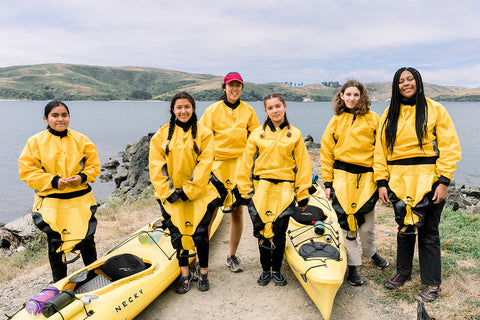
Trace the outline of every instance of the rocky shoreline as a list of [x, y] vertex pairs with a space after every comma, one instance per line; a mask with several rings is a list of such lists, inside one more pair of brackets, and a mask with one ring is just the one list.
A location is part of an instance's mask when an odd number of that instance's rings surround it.
[[[132, 199], [137, 198], [143, 191], [151, 185], [148, 168], [148, 164], [149, 142], [154, 133], [149, 133], [137, 142], [128, 144], [123, 152], [120, 153], [122, 163], [116, 159], [112, 159], [102, 164], [102, 172], [99, 178], [106, 181], [112, 180], [115, 182], [116, 188], [113, 195]], [[41, 236], [40, 231], [34, 226], [30, 215], [29, 214], [0, 227], [0, 248], [6, 255], [10, 255], [14, 252], [23, 250], [27, 247], [32, 245], [33, 240]], [[449, 190], [449, 196], [447, 200], [446, 207], [454, 211], [461, 210], [470, 214], [476, 214], [480, 213], [480, 188], [476, 187], [463, 185], [458, 188], [452, 180]], [[318, 154], [320, 148], [320, 144], [314, 142], [312, 136], [307, 136], [305, 139], [306, 146], [310, 153]]]

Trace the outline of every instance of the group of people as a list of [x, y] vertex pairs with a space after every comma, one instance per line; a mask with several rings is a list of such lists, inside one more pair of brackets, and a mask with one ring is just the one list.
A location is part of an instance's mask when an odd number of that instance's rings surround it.
[[[306, 209], [312, 189], [312, 172], [310, 159], [300, 131], [289, 123], [286, 113], [287, 105], [283, 94], [273, 93], [263, 97], [266, 119], [261, 126], [253, 108], [240, 99], [244, 83], [239, 73], [231, 72], [224, 77], [222, 88], [224, 92], [219, 101], [209, 106], [198, 121], [194, 98], [186, 92], [177, 93], [170, 102], [170, 121], [159, 129], [151, 139], [149, 157], [150, 177], [172, 245], [176, 250], [181, 273], [176, 292], [183, 294], [189, 291], [191, 281], [196, 281], [199, 291], [209, 291], [208, 269], [210, 224], [221, 206], [224, 213], [230, 213], [230, 236], [226, 264], [233, 273], [244, 270], [237, 252], [243, 229], [243, 206], [247, 206], [258, 245], [262, 270], [257, 280], [258, 285], [265, 286], [271, 281], [280, 286], [288, 283], [281, 272], [288, 222], [296, 206]], [[331, 201], [343, 230], [347, 250], [348, 282], [355, 286], [363, 284], [356, 268], [363, 263], [358, 242], [360, 238], [363, 256], [372, 260], [378, 269], [385, 269], [390, 263], [376, 252], [374, 212], [376, 201], [392, 202], [398, 226], [397, 243], [397, 273], [384, 284], [389, 289], [397, 289], [410, 279], [415, 243], [418, 235], [421, 281], [426, 288], [415, 296], [418, 301], [433, 301], [438, 297], [441, 282], [440, 243], [438, 225], [447, 194], [447, 188], [461, 155], [460, 145], [451, 119], [443, 106], [425, 97], [421, 75], [413, 68], [400, 68], [393, 78], [391, 103], [381, 117], [369, 109], [370, 101], [366, 86], [355, 80], [347, 81], [335, 96], [333, 102], [334, 114], [323, 134], [321, 142], [321, 174], [325, 187], [325, 195]], [[33, 212], [34, 223], [47, 234], [49, 258], [55, 282], [68, 275], [63, 253], [78, 249], [86, 265], [96, 260], [94, 236], [96, 225], [96, 204], [89, 185], [101, 172], [96, 146], [85, 136], [68, 128], [70, 114], [67, 106], [61, 101], [51, 101], [45, 108], [44, 118], [48, 129], [30, 137], [19, 159], [20, 178], [36, 191]], [[195, 257], [196, 261], [192, 272], [189, 267], [189, 259]]]

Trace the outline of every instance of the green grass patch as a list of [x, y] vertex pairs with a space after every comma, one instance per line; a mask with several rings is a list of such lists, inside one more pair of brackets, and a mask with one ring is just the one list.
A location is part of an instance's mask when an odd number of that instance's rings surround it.
[[[467, 214], [461, 211], [454, 212], [447, 209], [443, 211], [441, 222], [439, 226], [442, 246], [442, 262], [443, 274], [446, 278], [452, 274], [466, 271], [480, 274], [480, 264], [478, 261], [480, 259], [480, 215], [476, 214]], [[462, 261], [477, 261], [476, 263], [462, 263]]]

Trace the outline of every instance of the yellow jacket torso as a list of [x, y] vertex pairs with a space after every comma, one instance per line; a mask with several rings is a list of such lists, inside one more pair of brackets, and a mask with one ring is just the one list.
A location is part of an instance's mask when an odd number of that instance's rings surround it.
[[193, 146], [192, 128], [189, 128], [186, 133], [183, 129], [176, 125], [169, 145], [169, 153], [167, 157], [165, 150], [168, 134], [169, 125], [167, 123], [157, 131], [150, 141], [149, 162], [149, 167], [150, 177], [155, 190], [155, 197], [164, 201], [177, 189], [182, 189], [190, 200], [194, 200], [207, 191], [206, 187], [209, 182], [213, 160], [214, 148], [213, 136], [210, 130], [199, 124], [197, 126], [197, 134], [196, 143], [199, 149], [200, 155], [195, 152]]
[[265, 131], [265, 136], [261, 138], [263, 128], [259, 127], [253, 131], [249, 138], [240, 164], [237, 170], [237, 185], [241, 195], [245, 198], [250, 198], [250, 193], [253, 192], [252, 169], [253, 167], [253, 176], [258, 176], [262, 179], [274, 179], [279, 180], [294, 181], [295, 187], [295, 193], [297, 201], [303, 200], [309, 196], [308, 189], [311, 185], [311, 165], [309, 156], [300, 132], [297, 128], [290, 126], [291, 137], [287, 137], [287, 127], [272, 132], [271, 128], [267, 125]]
[[[61, 137], [53, 134], [47, 129], [29, 138], [19, 158], [19, 176], [21, 180], [27, 183], [29, 187], [37, 191], [39, 196], [45, 196], [55, 193], [67, 193], [85, 189], [87, 183], [91, 182], [95, 182], [96, 178], [100, 173], [100, 163], [97, 149], [87, 136], [68, 128], [67, 136]], [[86, 181], [77, 187], [67, 186], [63, 191], [52, 187], [51, 182], [54, 177], [67, 178], [81, 173], [85, 174], [87, 177]]]
[[334, 180], [333, 171], [333, 165], [336, 160], [365, 167], [373, 167], [373, 160], [375, 144], [375, 136], [379, 121], [379, 117], [375, 112], [371, 111], [363, 115], [356, 115], [346, 112], [332, 117], [325, 130], [321, 140], [320, 158], [322, 163], [321, 172], [323, 182], [331, 182]]
[[250, 105], [242, 101], [235, 109], [230, 108], [222, 101], [218, 101], [207, 108], [199, 121], [199, 123], [211, 130], [213, 134], [215, 143], [215, 160], [224, 160], [241, 157], [249, 135], [253, 130], [259, 126], [259, 122], [254, 110]]
[[439, 156], [436, 162], [436, 169], [438, 177], [443, 176], [448, 179], [452, 179], [453, 174], [456, 169], [456, 163], [461, 159], [461, 149], [459, 141], [453, 122], [445, 108], [436, 101], [426, 98], [428, 111], [428, 119], [426, 136], [423, 141], [423, 150], [419, 147], [415, 129], [415, 106], [401, 105], [400, 115], [398, 121], [396, 139], [392, 153], [387, 151], [383, 124], [388, 113], [388, 107], [384, 112], [380, 119], [376, 142], [374, 158], [374, 178], [376, 181], [381, 180], [389, 180], [389, 172], [387, 161], [391, 161], [410, 158]]

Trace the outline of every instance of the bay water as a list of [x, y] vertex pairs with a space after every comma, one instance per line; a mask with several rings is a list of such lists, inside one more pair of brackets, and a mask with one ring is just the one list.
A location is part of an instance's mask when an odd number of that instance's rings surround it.
[[[169, 121], [169, 102], [161, 101], [116, 101], [112, 102], [98, 101], [70, 101], [66, 103], [69, 108], [71, 117], [69, 127], [82, 133], [89, 137], [97, 147], [102, 164], [112, 158], [120, 159], [119, 152], [124, 151], [127, 144], [138, 141], [142, 137], [151, 132], [155, 132], [158, 128]], [[0, 222], [7, 223], [30, 212], [33, 201], [33, 191], [22, 181], [18, 179], [18, 158], [28, 138], [34, 134], [45, 129], [46, 125], [43, 119], [43, 110], [48, 101], [0, 101], [0, 109], [3, 120], [0, 129]], [[476, 143], [480, 140], [480, 102], [443, 102], [454, 122], [462, 147], [462, 158], [453, 177], [457, 186], [463, 185], [479, 186], [480, 168], [476, 166], [476, 157], [480, 155], [480, 145]], [[319, 143], [324, 130], [333, 113], [330, 102], [301, 103], [297, 102], [287, 102], [287, 113], [290, 123], [301, 130], [304, 137], [310, 135]], [[98, 178], [93, 187], [95, 198], [100, 201], [108, 197], [115, 187], [113, 182], [103, 182]], [[248, 102], [255, 109], [261, 123], [266, 119], [263, 102]], [[381, 115], [389, 103], [373, 103], [371, 109]], [[197, 114], [200, 119], [204, 111], [212, 102], [197, 102]]]

